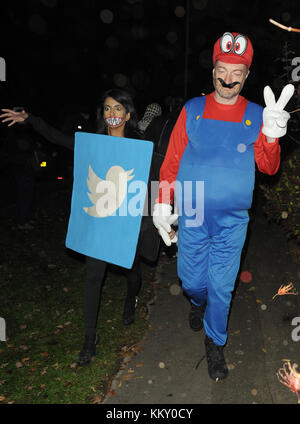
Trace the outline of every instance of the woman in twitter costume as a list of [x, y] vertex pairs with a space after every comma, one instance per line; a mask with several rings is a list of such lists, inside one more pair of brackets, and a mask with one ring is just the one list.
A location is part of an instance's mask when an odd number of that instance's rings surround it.
[[[96, 352], [96, 347], [99, 342], [99, 338], [96, 329], [102, 288], [107, 267], [107, 262], [94, 258], [86, 257], [86, 277], [84, 285], [83, 304], [85, 327], [85, 338], [83, 346], [79, 354], [77, 362], [80, 366], [88, 365]], [[126, 91], [119, 89], [112, 89], [103, 94], [97, 114], [97, 133], [111, 135], [116, 137], [141, 138], [138, 128], [137, 114], [131, 96]], [[123, 319], [123, 325], [131, 325], [134, 321], [137, 298], [142, 282], [140, 263], [140, 258], [144, 257], [149, 261], [155, 261], [159, 248], [159, 237], [152, 223], [152, 217], [143, 217], [136, 255], [132, 268], [123, 270], [127, 280], [127, 294], [124, 306]], [[10, 121], [10, 125], [19, 122], [25, 122], [29, 124], [38, 132], [51, 142], [61, 145], [70, 149], [74, 149], [75, 137], [66, 136], [49, 125], [41, 118], [28, 114], [24, 111], [20, 112], [4, 109], [4, 113], [1, 117], [5, 123]], [[154, 170], [150, 169], [151, 176]]]
[[[285, 134], [289, 114], [282, 109], [293, 94], [294, 87], [290, 85], [285, 87], [277, 105], [270, 87], [265, 88], [266, 109], [247, 100], [239, 94], [248, 76], [253, 54], [252, 44], [248, 37], [241, 34], [227, 32], [215, 43], [213, 57], [213, 80], [215, 91], [207, 96], [193, 98], [186, 103], [182, 110], [171, 136], [166, 156], [160, 172], [160, 180], [169, 182], [169, 190], [160, 189], [160, 194], [155, 207], [153, 221], [166, 243], [170, 245], [171, 241], [169, 237], [170, 225], [176, 216], [171, 214], [174, 193], [179, 212], [178, 225], [178, 274], [185, 292], [191, 300], [190, 325], [193, 330], [198, 331], [204, 326], [206, 336], [205, 343], [209, 374], [212, 379], [219, 380], [226, 378], [228, 371], [223, 354], [223, 348], [227, 340], [227, 323], [232, 294], [240, 263], [240, 258], [246, 235], [249, 217], [248, 210], [251, 206], [255, 172], [255, 162], [260, 171], [271, 175], [276, 173], [280, 164], [280, 149], [278, 138]], [[192, 221], [191, 216], [199, 202], [201, 196], [203, 215]], [[201, 181], [203, 189], [197, 193], [196, 186]]]

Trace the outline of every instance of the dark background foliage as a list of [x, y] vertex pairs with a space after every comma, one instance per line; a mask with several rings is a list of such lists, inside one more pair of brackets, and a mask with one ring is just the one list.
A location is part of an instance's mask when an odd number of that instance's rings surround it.
[[[23, 2], [12, 0], [1, 6], [1, 39], [0, 56], [5, 58], [7, 66], [7, 82], [1, 85], [1, 104], [21, 105], [41, 114], [56, 118], [72, 109], [93, 108], [100, 93], [106, 88], [117, 85], [131, 89], [141, 114], [149, 102], [158, 101], [165, 107], [169, 96], [192, 97], [211, 90], [212, 48], [217, 38], [226, 31], [234, 31], [247, 34], [253, 42], [255, 54], [250, 76], [243, 94], [251, 100], [263, 103], [262, 90], [266, 84], [272, 85], [275, 90], [281, 88], [273, 82], [282, 70], [279, 58], [285, 41], [299, 41], [298, 34], [283, 31], [269, 23], [268, 19], [272, 18], [289, 26], [300, 26], [297, 1], [293, 0], [252, 1], [222, 0], [87, 0], [75, 2], [60, 0], [28, 0]], [[188, 51], [188, 67], [185, 60]]]

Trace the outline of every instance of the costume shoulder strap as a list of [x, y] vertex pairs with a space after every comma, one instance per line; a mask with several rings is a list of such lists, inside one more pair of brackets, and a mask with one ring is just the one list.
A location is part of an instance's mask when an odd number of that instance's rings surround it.
[[260, 129], [263, 119], [263, 107], [255, 103], [248, 101], [248, 102], [244, 117], [244, 122], [252, 123], [256, 128]]
[[187, 114], [187, 127], [189, 127], [190, 123], [200, 119], [202, 118], [205, 106], [205, 102], [206, 96], [201, 96], [203, 97], [196, 97], [186, 102], [185, 106]]

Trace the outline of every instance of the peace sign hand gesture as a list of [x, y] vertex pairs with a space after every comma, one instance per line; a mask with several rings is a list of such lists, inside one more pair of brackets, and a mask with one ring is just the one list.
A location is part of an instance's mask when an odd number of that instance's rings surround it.
[[290, 118], [290, 114], [283, 109], [287, 104], [293, 95], [295, 88], [293, 84], [287, 84], [283, 89], [280, 96], [276, 104], [274, 93], [271, 88], [267, 85], [264, 89], [264, 98], [266, 106], [263, 112], [263, 126], [262, 133], [271, 138], [278, 138], [282, 137], [286, 134], [287, 130], [287, 122]]

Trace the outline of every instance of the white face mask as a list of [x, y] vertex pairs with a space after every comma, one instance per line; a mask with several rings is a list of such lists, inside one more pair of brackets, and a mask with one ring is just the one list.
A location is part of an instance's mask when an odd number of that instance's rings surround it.
[[113, 128], [120, 127], [118, 126], [122, 125], [125, 120], [125, 118], [119, 117], [108, 117], [110, 118], [106, 118], [105, 121], [108, 127]]

